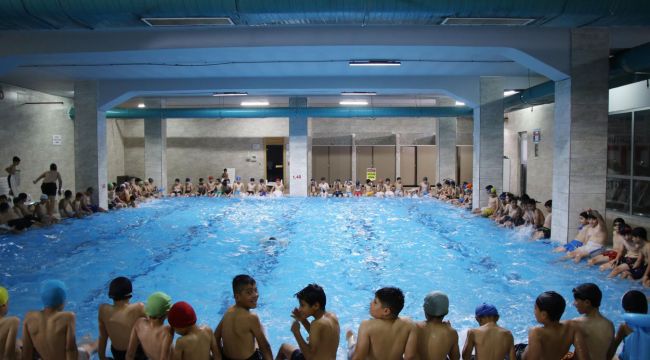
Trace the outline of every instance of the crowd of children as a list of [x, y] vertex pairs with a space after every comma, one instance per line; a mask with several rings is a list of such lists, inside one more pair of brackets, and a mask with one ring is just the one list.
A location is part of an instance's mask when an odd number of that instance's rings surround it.
[[169, 192], [169, 196], [197, 196], [220, 197], [264, 196], [283, 197], [285, 190], [283, 181], [279, 178], [274, 182], [268, 182], [264, 179], [255, 180], [255, 178], [250, 178], [247, 184], [242, 183], [240, 175], [235, 177], [235, 181], [231, 184], [230, 177], [226, 169], [224, 169], [220, 179], [216, 179], [212, 176], [208, 176], [207, 183], [203, 178], [199, 178], [198, 184], [193, 184], [190, 178], [186, 178], [184, 183], [181, 183], [180, 179], [176, 178]]
[[[528, 344], [515, 344], [512, 333], [498, 324], [500, 316], [496, 306], [484, 303], [477, 305], [474, 315], [478, 326], [469, 330], [461, 352], [458, 333], [445, 318], [449, 311], [449, 298], [443, 292], [435, 291], [426, 295], [422, 304], [424, 321], [417, 321], [399, 316], [405, 302], [403, 291], [394, 287], [385, 287], [376, 291], [370, 303], [370, 318], [360, 324], [357, 334], [350, 330], [346, 332], [348, 360], [379, 359], [385, 360], [418, 359], [439, 360], [478, 359], [613, 359], [620, 344], [624, 344], [619, 359], [648, 359], [650, 348], [646, 295], [638, 291], [629, 291], [622, 297], [622, 306], [627, 316], [616, 332], [612, 322], [599, 312], [602, 293], [596, 284], [586, 283], [573, 288], [573, 304], [581, 316], [571, 320], [560, 321], [567, 305], [565, 299], [557, 292], [545, 291], [534, 302], [534, 317], [540, 325], [529, 329]], [[234, 304], [227, 309], [213, 332], [208, 326], [197, 326], [197, 317], [191, 305], [183, 301], [173, 303], [172, 298], [163, 292], [153, 292], [144, 303], [131, 303], [133, 291], [131, 281], [123, 276], [111, 281], [108, 292], [113, 304], [101, 304], [98, 311], [99, 338], [95, 341], [87, 339], [78, 344], [75, 337], [75, 314], [64, 311], [67, 293], [65, 284], [57, 280], [44, 281], [41, 288], [42, 310], [28, 312], [23, 319], [22, 341], [16, 339], [21, 324], [19, 318], [9, 316], [9, 292], [0, 286], [0, 355], [7, 360], [21, 359], [30, 360], [88, 359], [97, 351], [101, 360], [109, 359], [106, 353], [109, 339], [111, 358], [115, 360], [130, 359], [177, 360], [230, 359], [273, 360], [273, 353], [259, 316], [251, 311], [257, 307], [259, 296], [255, 280], [248, 275], [236, 275], [232, 282]], [[275, 360], [336, 360], [341, 330], [337, 316], [326, 308], [327, 301], [324, 289], [317, 284], [310, 284], [295, 294], [299, 305], [290, 313], [294, 320], [290, 328], [296, 344], [283, 343], [276, 352]], [[301, 327], [310, 336], [303, 338]]]

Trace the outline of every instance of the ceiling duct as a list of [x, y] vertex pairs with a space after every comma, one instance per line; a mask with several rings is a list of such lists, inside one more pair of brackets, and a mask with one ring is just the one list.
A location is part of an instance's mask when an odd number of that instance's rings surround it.
[[234, 24], [230, 17], [207, 17], [195, 18], [191, 17], [175, 18], [153, 18], [142, 18], [141, 20], [148, 25], [152, 27], [160, 27], [193, 26], [230, 26]]
[[535, 21], [535, 19], [529, 18], [473, 18], [449, 17], [445, 18], [441, 25], [469, 26], [525, 26]]

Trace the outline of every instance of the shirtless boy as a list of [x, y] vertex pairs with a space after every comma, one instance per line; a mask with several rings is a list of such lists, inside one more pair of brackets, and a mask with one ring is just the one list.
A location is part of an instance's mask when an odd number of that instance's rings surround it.
[[[629, 336], [636, 331], [640, 332], [639, 326], [630, 326], [624, 322], [619, 325], [615, 338], [610, 347], [607, 355], [607, 359], [613, 358], [621, 342], [624, 342], [623, 351], [619, 354], [618, 359], [641, 359], [645, 355], [639, 354], [644, 350], [642, 346], [635, 345], [634, 342], [639, 340], [645, 334], [641, 333], [636, 336]], [[622, 302], [622, 306], [625, 313], [646, 315], [648, 311], [648, 301], [645, 295], [641, 292], [637, 290], [630, 290], [623, 295]]]
[[[298, 348], [288, 344], [282, 344], [275, 360], [302, 360], [306, 359], [321, 360], [335, 360], [339, 341], [340, 329], [338, 320], [335, 314], [326, 311], [326, 296], [324, 290], [319, 285], [311, 284], [295, 294], [299, 301], [300, 307], [293, 310], [291, 315], [294, 319], [291, 329], [298, 345]], [[309, 335], [309, 342], [306, 342], [300, 331], [301, 323]], [[307, 319], [314, 316], [314, 320], [310, 323]]]
[[499, 319], [499, 314], [496, 308], [492, 305], [483, 303], [476, 308], [475, 313], [475, 317], [480, 326], [479, 328], [468, 330], [467, 337], [463, 350], [463, 359], [468, 360], [472, 359], [472, 351], [476, 348], [476, 358], [481, 360], [485, 359], [490, 360], [501, 360], [507, 357], [510, 359], [516, 359], [514, 347], [514, 339], [512, 333], [496, 324]]
[[19, 183], [20, 169], [17, 168], [21, 161], [18, 156], [14, 156], [12, 160], [12, 164], [5, 169], [8, 175], [7, 177], [7, 181], [9, 188], [9, 195], [14, 196], [19, 190], [13, 187], [19, 187]]
[[419, 359], [442, 360], [448, 359], [453, 360], [458, 360], [460, 356], [458, 344], [458, 332], [447, 322], [443, 322], [444, 317], [448, 314], [449, 301], [447, 295], [438, 291], [429, 293], [425, 298], [423, 305], [426, 321], [416, 323], [418, 355]]
[[583, 258], [596, 256], [602, 253], [605, 249], [605, 244], [608, 238], [608, 234], [606, 224], [602, 216], [598, 211], [589, 209], [588, 212], [588, 216], [589, 226], [588, 226], [584, 245], [574, 251], [567, 254], [567, 257], [573, 257], [575, 263], [580, 262]]
[[612, 322], [606, 318], [599, 312], [599, 308], [602, 298], [602, 294], [598, 286], [592, 283], [586, 283], [578, 286], [572, 290], [574, 298], [574, 304], [579, 314], [585, 315], [574, 319], [570, 321], [577, 326], [585, 336], [585, 344], [591, 360], [603, 360], [607, 359], [606, 355], [614, 338], [614, 327]]
[[7, 228], [14, 232], [19, 232], [27, 228], [31, 227], [32, 223], [30, 220], [20, 217], [12, 210], [7, 202], [2, 202], [0, 205], [0, 225], [4, 225], [6, 229]]
[[[107, 360], [106, 354], [107, 340], [110, 338], [111, 342], [111, 353], [114, 360], [122, 360], [126, 359], [126, 353], [128, 348], [131, 331], [137, 319], [145, 317], [144, 308], [144, 304], [140, 303], [130, 304], [129, 302], [132, 296], [132, 285], [130, 280], [124, 277], [117, 277], [110, 282], [108, 295], [113, 301], [113, 305], [107, 304], [101, 304], [99, 308], [99, 313], [98, 320], [99, 328], [98, 351], [100, 360]], [[144, 355], [140, 347], [138, 354], [135, 359], [145, 359]]]
[[534, 314], [536, 319], [542, 326], [534, 327], [530, 329], [528, 337], [529, 342], [525, 349], [521, 358], [524, 360], [562, 359], [568, 353], [571, 346], [574, 346], [579, 359], [585, 359], [586, 350], [584, 343], [584, 336], [579, 328], [571, 322], [561, 322], [560, 319], [566, 307], [566, 303], [563, 297], [559, 294], [553, 291], [547, 291], [538, 296], [535, 302]]
[[552, 218], [552, 200], [547, 200], [544, 205], [547, 214], [545, 218], [542, 226], [537, 228], [535, 232], [532, 235], [531, 240], [546, 239], [550, 239], [551, 234]]
[[57, 181], [58, 183], [58, 195], [61, 195], [62, 185], [62, 180], [60, 175], [57, 170], [57, 165], [53, 163], [50, 166], [50, 170], [43, 173], [36, 179], [32, 182], [35, 184], [41, 179], [43, 179], [41, 186], [42, 193], [48, 195], [49, 206], [48, 209], [48, 214], [51, 216], [54, 210], [57, 192]]
[[250, 177], [249, 182], [247, 185], [247, 194], [248, 196], [252, 196], [255, 195], [256, 190], [256, 186], [255, 179]]
[[194, 195], [194, 191], [195, 189], [193, 183], [192, 183], [190, 178], [186, 178], [185, 181], [185, 183], [182, 189], [182, 192], [184, 196], [192, 196]]
[[327, 197], [330, 189], [330, 186], [326, 181], [325, 177], [322, 177], [318, 186], [321, 198], [322, 197]]
[[[167, 294], [160, 292], [155, 292], [148, 297], [144, 310], [147, 317], [137, 319], [130, 334], [130, 338], [126, 358], [128, 360], [140, 359], [163, 360], [171, 359], [171, 352], [174, 333], [171, 327], [164, 324], [172, 304], [171, 299]], [[142, 357], [141, 352], [147, 356]]]
[[7, 360], [15, 360], [20, 359], [21, 355], [19, 346], [17, 346], [16, 338], [20, 321], [18, 317], [6, 317], [9, 309], [9, 296], [8, 292], [5, 288], [0, 286], [0, 358]]
[[193, 308], [187, 303], [182, 301], [174, 304], [169, 311], [168, 316], [168, 320], [171, 327], [181, 336], [176, 342], [173, 352], [173, 360], [221, 360], [221, 355], [215, 339], [210, 328], [206, 326], [196, 326], [197, 318]]
[[400, 289], [392, 287], [386, 287], [376, 291], [375, 296], [370, 305], [370, 313], [372, 319], [364, 320], [359, 327], [358, 340], [355, 345], [353, 332], [349, 330], [346, 335], [348, 342], [349, 353], [348, 358], [354, 360], [399, 360], [403, 359], [410, 360], [417, 358], [417, 329], [409, 319], [399, 318], [399, 314], [404, 305], [404, 295]]
[[[601, 254], [597, 256], [593, 257], [588, 261], [588, 265], [595, 265], [603, 263], [608, 263], [616, 258], [618, 253], [623, 246], [623, 232], [631, 233], [631, 229], [628, 225], [626, 229], [625, 221], [621, 218], [617, 218], [613, 220], [612, 241], [612, 248], [605, 251]], [[601, 271], [605, 268], [601, 265]], [[607, 268], [611, 268], [611, 266], [604, 266]], [[630, 230], [623, 230], [628, 229]]]
[[182, 195], [183, 191], [183, 187], [180, 182], [180, 178], [176, 178], [173, 185], [171, 190], [170, 195], [174, 196], [178, 196]]
[[[639, 227], [634, 229], [633, 229], [630, 235], [624, 238], [624, 247], [623, 247], [615, 260], [612, 271], [609, 275], [610, 278], [623, 274], [624, 275], [628, 273], [630, 274], [634, 273], [634, 277], [638, 279], [638, 275], [643, 276], [645, 269], [643, 268], [644, 260], [644, 252], [643, 250], [647, 242], [647, 233], [645, 229]], [[631, 241], [627, 239], [631, 237]]]
[[490, 217], [494, 214], [501, 208], [501, 204], [499, 199], [497, 195], [496, 189], [489, 184], [489, 190], [486, 188], [489, 192], [489, 197], [487, 207], [481, 208], [477, 208], [472, 212], [476, 214], [480, 214], [484, 217]]
[[583, 246], [585, 241], [588, 228], [587, 226], [588, 224], [588, 211], [580, 212], [579, 219], [579, 223], [578, 232], [575, 238], [570, 242], [564, 245], [554, 248], [553, 252], [570, 252], [575, 250], [579, 247]]
[[97, 343], [81, 345], [77, 347], [75, 335], [75, 313], [63, 311], [66, 298], [66, 288], [62, 281], [55, 280], [47, 280], [41, 286], [41, 299], [44, 305], [44, 310], [28, 312], [25, 316], [23, 328], [23, 359], [33, 359], [35, 355], [44, 360], [65, 360], [89, 359], [96, 350]]
[[[232, 284], [235, 301], [235, 305], [231, 306], [226, 312], [216, 329], [214, 335], [218, 345], [222, 347], [222, 355], [225, 360], [230, 359], [273, 360], [272, 351], [259, 318], [256, 314], [249, 311], [257, 307], [258, 293], [255, 280], [251, 277], [247, 275], [237, 275], [233, 280]], [[259, 347], [256, 347], [256, 342]]]

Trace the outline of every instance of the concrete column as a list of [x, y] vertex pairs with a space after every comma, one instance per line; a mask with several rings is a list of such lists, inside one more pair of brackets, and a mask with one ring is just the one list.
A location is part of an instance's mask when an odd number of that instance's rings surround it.
[[[307, 196], [309, 183], [308, 172], [308, 151], [309, 147], [308, 130], [308, 119], [306, 115], [297, 112], [289, 117], [289, 161], [290, 167], [289, 171], [290, 193], [291, 196]], [[303, 97], [290, 98], [289, 106], [293, 108], [307, 108], [307, 98]]]
[[452, 179], [456, 182], [457, 168], [457, 118], [453, 117], [449, 118], [438, 118], [437, 120], [438, 124], [436, 137], [438, 146], [438, 161], [437, 182], [440, 182], [444, 179]]
[[401, 157], [400, 138], [400, 134], [398, 133], [396, 134], [395, 135], [395, 171], [395, 179], [391, 180], [395, 181], [397, 177], [400, 177]]
[[556, 82], [555, 87], [555, 116], [554, 130], [552, 239], [563, 242], [571, 240], [577, 231], [577, 223], [579, 214], [583, 209], [592, 208], [604, 215], [606, 183], [608, 105], [609, 34], [607, 29], [584, 28], [571, 30], [571, 78]]
[[99, 89], [96, 81], [81, 81], [74, 84], [74, 96], [75, 118], [74, 123], [75, 145], [75, 183], [78, 191], [85, 191], [89, 186], [94, 188], [92, 202], [107, 210], [107, 128], [105, 112], [98, 110]]
[[356, 170], [357, 166], [357, 158], [356, 139], [356, 135], [353, 133], [351, 136], [352, 145], [351, 150], [351, 155], [352, 181], [355, 185], [356, 184], [357, 178]]
[[167, 189], [167, 173], [166, 150], [166, 136], [167, 132], [166, 119], [154, 118], [144, 119], [144, 141], [145, 155], [144, 159], [145, 165], [145, 177], [153, 179], [156, 186], [160, 189]]
[[474, 141], [473, 152], [473, 204], [474, 208], [486, 207], [488, 200], [488, 195], [484, 190], [485, 185], [493, 185], [499, 193], [502, 189], [503, 175], [503, 149], [504, 144], [503, 135], [504, 130], [503, 113], [503, 79], [496, 77], [480, 77], [480, 106], [474, 109], [474, 128], [473, 137]]

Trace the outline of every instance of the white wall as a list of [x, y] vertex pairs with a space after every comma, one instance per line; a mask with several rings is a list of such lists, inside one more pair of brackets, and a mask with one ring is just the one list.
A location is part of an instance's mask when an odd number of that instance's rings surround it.
[[107, 126], [107, 150], [108, 154], [107, 158], [108, 162], [108, 178], [109, 182], [116, 181], [117, 176], [121, 176], [125, 174], [124, 161], [125, 160], [124, 153], [124, 145], [121, 128], [123, 120], [108, 119], [106, 120]]

